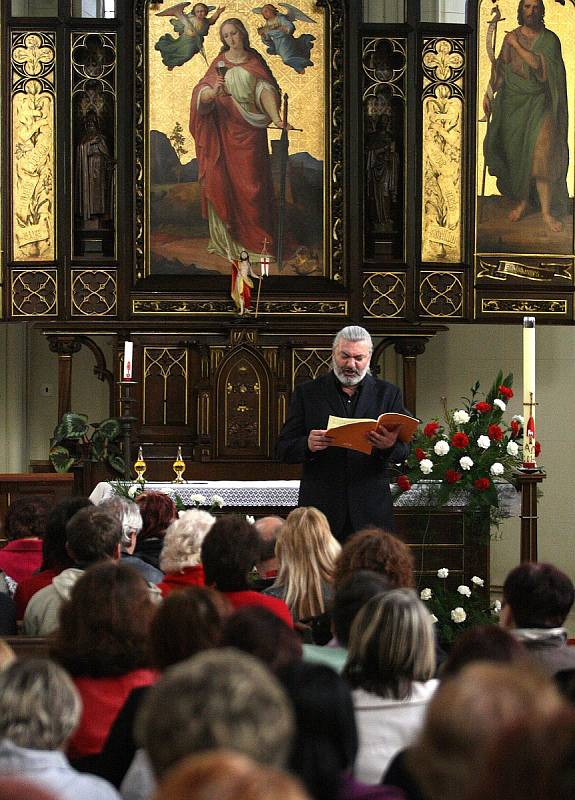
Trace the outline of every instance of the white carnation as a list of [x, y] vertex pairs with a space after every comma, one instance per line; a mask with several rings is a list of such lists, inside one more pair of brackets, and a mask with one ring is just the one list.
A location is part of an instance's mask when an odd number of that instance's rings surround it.
[[519, 449], [518, 444], [514, 441], [510, 440], [512, 441], [509, 441], [506, 448], [507, 452], [510, 456], [517, 456], [519, 451]]
[[432, 595], [432, 590], [429, 588], [425, 588], [420, 592], [420, 596], [421, 600], [427, 601], [431, 599]]
[[482, 435], [478, 437], [477, 442], [478, 447], [485, 450], [489, 448], [491, 443], [489, 437], [485, 435]]
[[473, 465], [474, 464], [473, 460], [469, 457], [467, 456], [463, 456], [459, 461], [460, 465], [463, 470], [469, 471]]
[[471, 591], [468, 585], [461, 585], [457, 587], [457, 592], [462, 595], [468, 597], [472, 596], [471, 595]]
[[452, 610], [450, 615], [453, 622], [457, 623], [461, 623], [465, 621], [467, 617], [465, 610], [461, 607], [457, 607]]
[[506, 409], [506, 405], [501, 399], [497, 398], [495, 398], [493, 402], [494, 406], [498, 407], [501, 411], [505, 411]]
[[449, 573], [449, 572], [448, 568], [440, 568], [437, 573], [437, 577], [444, 579], [448, 577]]
[[481, 578], [477, 576], [473, 576], [471, 579], [471, 583], [472, 583], [477, 586], [482, 587], [484, 586], [484, 580]]
[[433, 614], [430, 614], [431, 620], [433, 624], [437, 623], [438, 622], [438, 618]]
[[206, 503], [206, 499], [204, 495], [200, 494], [193, 494], [190, 498], [190, 502], [195, 504], [196, 505], [203, 505]]
[[450, 448], [449, 444], [444, 440], [439, 440], [434, 447], [434, 452], [439, 456], [445, 456], [449, 452]]
[[512, 418], [512, 420], [517, 421], [522, 427], [524, 424], [524, 417], [521, 415], [514, 415]]
[[128, 494], [130, 498], [134, 498], [139, 494], [141, 486], [137, 484], [136, 485], [130, 486], [128, 490]]
[[214, 494], [211, 498], [210, 503], [211, 505], [216, 507], [221, 509], [224, 505], [224, 499], [220, 496], [216, 494]]
[[499, 615], [501, 611], [502, 606], [501, 601], [497, 600], [498, 601], [495, 601], [492, 607], [493, 613], [497, 615]]
[[464, 410], [458, 410], [453, 413], [453, 420], [455, 424], [459, 425], [468, 423], [470, 418], [469, 414]]
[[248, 523], [253, 525], [254, 523], [255, 525], [255, 518], [251, 515], [245, 515], [245, 517]]
[[503, 474], [504, 473], [504, 469], [503, 465], [499, 462], [494, 462], [490, 468], [490, 472], [492, 476], [499, 476]]
[[422, 473], [426, 475], [430, 474], [433, 469], [433, 462], [429, 459], [424, 459], [419, 462], [419, 466]]

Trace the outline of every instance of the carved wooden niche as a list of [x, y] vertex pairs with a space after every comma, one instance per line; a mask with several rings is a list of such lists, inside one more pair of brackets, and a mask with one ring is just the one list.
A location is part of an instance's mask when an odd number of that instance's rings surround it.
[[212, 428], [215, 432], [215, 446], [214, 457], [222, 459], [268, 459], [271, 453], [272, 435], [270, 428], [270, 389], [272, 378], [269, 367], [264, 360], [256, 351], [245, 345], [240, 345], [229, 352], [222, 360], [218, 367], [214, 381], [216, 394], [215, 401], [215, 420]]

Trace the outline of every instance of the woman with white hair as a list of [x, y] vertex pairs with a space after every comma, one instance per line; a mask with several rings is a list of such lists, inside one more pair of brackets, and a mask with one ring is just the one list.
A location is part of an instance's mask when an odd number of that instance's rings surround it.
[[352, 625], [348, 649], [348, 658], [343, 674], [351, 686], [360, 742], [355, 768], [355, 778], [369, 784], [377, 784], [393, 757], [412, 742], [421, 729], [427, 705], [439, 683], [433, 677], [436, 667], [434, 634], [431, 616], [412, 589], [398, 588], [375, 596], [360, 609]]
[[158, 585], [163, 596], [167, 596], [170, 592], [187, 588], [191, 586], [201, 586], [205, 585], [203, 567], [201, 563], [201, 548], [204, 538], [215, 522], [215, 517], [203, 510], [193, 509], [183, 513], [180, 518], [171, 523], [166, 532], [160, 559], [160, 568], [165, 574], [164, 580]]
[[80, 773], [73, 769], [62, 751], [80, 721], [82, 702], [72, 681], [61, 667], [46, 659], [29, 659], [14, 662], [0, 673], [0, 776], [24, 776], [30, 781], [56, 793], [59, 800], [120, 800], [115, 788], [101, 778]]

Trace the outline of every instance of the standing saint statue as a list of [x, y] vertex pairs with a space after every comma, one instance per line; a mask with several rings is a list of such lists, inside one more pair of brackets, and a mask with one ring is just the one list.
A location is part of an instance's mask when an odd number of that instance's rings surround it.
[[113, 193], [115, 161], [111, 154], [105, 137], [98, 128], [96, 117], [92, 114], [88, 114], [84, 120], [85, 131], [77, 147], [76, 158], [77, 214], [82, 218], [82, 227], [95, 229], [106, 227], [113, 215]]

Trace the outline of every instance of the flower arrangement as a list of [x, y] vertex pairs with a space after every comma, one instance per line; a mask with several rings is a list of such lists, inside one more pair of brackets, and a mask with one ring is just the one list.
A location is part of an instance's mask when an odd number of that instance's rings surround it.
[[440, 568], [437, 573], [437, 577], [431, 582], [431, 586], [425, 588], [420, 591], [420, 597], [427, 607], [437, 625], [439, 642], [442, 647], [449, 648], [458, 636], [466, 629], [477, 625], [493, 623], [497, 621], [501, 606], [499, 600], [490, 606], [483, 591], [484, 580], [476, 575], [472, 577], [469, 584], [461, 584], [454, 591], [448, 588], [447, 581], [450, 571], [446, 568]]
[[[213, 513], [224, 507], [225, 503], [223, 498], [219, 495], [215, 494], [209, 499], [201, 494], [195, 494], [190, 497], [190, 503], [186, 504], [178, 493], [174, 492], [170, 489], [155, 489], [155, 491], [163, 491], [173, 498], [178, 512], [194, 509], [201, 509]], [[117, 481], [110, 481], [109, 484], [115, 494], [133, 500], [146, 491], [145, 482]]]
[[435, 418], [415, 433], [407, 463], [407, 471], [396, 480], [400, 492], [409, 490], [413, 484], [425, 480], [433, 481], [429, 486], [434, 505], [444, 506], [452, 496], [465, 492], [466, 512], [488, 511], [490, 521], [497, 523], [499, 516], [499, 504], [496, 482], [514, 482], [514, 471], [522, 464], [522, 437], [524, 421], [520, 415], [515, 415], [508, 426], [502, 419], [508, 402], [513, 396], [511, 373], [504, 377], [501, 371], [485, 398], [481, 399], [479, 381], [470, 389], [470, 398], [463, 398], [462, 408], [454, 410], [445, 410], [443, 422]]

